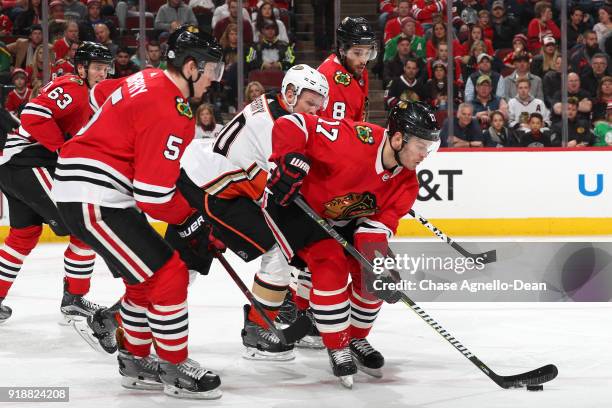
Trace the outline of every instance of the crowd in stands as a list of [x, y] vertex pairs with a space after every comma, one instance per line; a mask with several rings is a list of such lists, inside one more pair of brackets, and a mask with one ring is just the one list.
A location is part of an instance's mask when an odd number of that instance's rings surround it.
[[[383, 56], [378, 68], [383, 80], [386, 109], [403, 99], [425, 101], [435, 109], [438, 120], [442, 125], [443, 147], [554, 147], [562, 144], [561, 45], [561, 1], [506, 0], [379, 0], [379, 27], [383, 32]], [[568, 66], [568, 146], [612, 146], [612, 68], [609, 63], [612, 47], [612, 0], [568, 0], [567, 20]], [[449, 63], [453, 70], [453, 95], [449, 99], [447, 86]], [[457, 117], [446, 118], [448, 103], [452, 103]], [[452, 6], [452, 18], [448, 24], [448, 5]], [[452, 42], [448, 43], [447, 30], [451, 31]], [[453, 134], [448, 134], [452, 124]]]
[[[26, 103], [29, 98], [37, 95], [43, 81], [43, 49], [49, 49], [51, 79], [74, 71], [71, 58], [81, 42], [92, 41], [105, 45], [114, 56], [111, 78], [119, 78], [149, 67], [165, 69], [163, 58], [166, 43], [170, 33], [183, 24], [189, 23], [213, 33], [223, 47], [226, 67], [221, 88], [212, 91], [204, 98], [213, 103], [214, 113], [218, 116], [221, 111], [236, 112], [237, 76], [237, 24], [242, 24], [245, 54], [245, 78], [269, 75], [274, 78], [282, 78], [282, 74], [296, 62], [293, 49], [294, 37], [290, 29], [291, 13], [289, 0], [244, 0], [242, 13], [238, 12], [238, 1], [231, 0], [146, 0], [145, 22], [146, 44], [146, 58], [142, 62], [138, 51], [139, 39], [139, 0], [49, 0], [49, 44], [43, 44], [41, 0], [0, 0], [0, 84], [12, 84], [17, 88], [11, 94], [12, 110]], [[203, 101], [199, 98], [194, 99], [196, 105]]]
[[[426, 101], [434, 108], [444, 136], [443, 144], [450, 146], [560, 146], [562, 125], [560, 1], [545, 0], [379, 0], [379, 23], [382, 50], [376, 71], [383, 81], [387, 109], [402, 99]], [[295, 63], [292, 1], [286, 0], [244, 0], [244, 9], [238, 10], [238, 0], [145, 0], [146, 56], [142, 62], [138, 53], [139, 13], [137, 0], [53, 0], [49, 2], [49, 44], [43, 44], [41, 0], [0, 0], [0, 83], [13, 85], [17, 88], [11, 94], [11, 107], [15, 109], [37, 94], [43, 79], [43, 50], [49, 49], [51, 79], [73, 71], [72, 58], [80, 41], [94, 41], [106, 45], [114, 56], [111, 76], [118, 79], [148, 67], [165, 68], [163, 57], [168, 34], [184, 23], [192, 23], [212, 32], [224, 49], [225, 70], [222, 84], [209, 91], [204, 100], [196, 98], [195, 105], [209, 101], [217, 119], [220, 112], [234, 113], [242, 107], [237, 106], [238, 74], [238, 25], [242, 25], [245, 55], [245, 77], [250, 80], [244, 94], [247, 101], [265, 91], [261, 83], [280, 82], [283, 73]], [[570, 145], [585, 146], [612, 145], [610, 114], [612, 110], [612, 68], [609, 60], [612, 50], [612, 0], [568, 0], [567, 24], [568, 62], [568, 106]], [[333, 49], [329, 15], [318, 15], [314, 17], [315, 45], [326, 50]], [[322, 12], [329, 11], [332, 0], [312, 0], [313, 8]], [[451, 97], [447, 87], [449, 67], [453, 72]], [[451, 120], [445, 116], [450, 103], [457, 115]], [[453, 17], [447, 25], [447, 7], [451, 4]], [[453, 125], [453, 135], [448, 135], [450, 121]], [[453, 40], [448, 42], [449, 29]]]

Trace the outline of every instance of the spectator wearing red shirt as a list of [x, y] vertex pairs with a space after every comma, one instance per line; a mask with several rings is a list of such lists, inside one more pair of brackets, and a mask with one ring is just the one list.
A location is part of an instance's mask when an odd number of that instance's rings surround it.
[[[436, 62], [441, 62], [448, 70], [448, 44], [444, 41], [439, 42], [437, 47], [435, 56], [432, 58], [428, 58], [425, 69], [426, 69], [426, 79], [430, 79], [433, 78], [433, 67]], [[453, 58], [454, 64], [454, 71], [455, 83], [461, 88], [463, 88], [462, 71], [460, 60], [459, 58]]]
[[384, 31], [385, 25], [388, 19], [395, 11], [395, 0], [379, 0], [379, 5], [378, 9], [379, 13], [378, 24], [380, 29]]
[[523, 34], [520, 33], [515, 35], [512, 41], [512, 47], [513, 51], [509, 53], [504, 57], [503, 62], [505, 65], [511, 68], [515, 68], [513, 64], [515, 55], [521, 55], [527, 53], [531, 59], [531, 54], [527, 50], [527, 45], [528, 41], [527, 37]]
[[[447, 42], [447, 34], [446, 25], [440, 22], [433, 25], [432, 33], [434, 33], [428, 41], [427, 39], [426, 50], [426, 54], [427, 58], [434, 58], [436, 55], [436, 50], [438, 43], [443, 42]], [[465, 50], [457, 39], [453, 39], [453, 56], [461, 56], [465, 55]]]
[[27, 75], [26, 71], [20, 68], [16, 68], [11, 75], [12, 82], [15, 87], [7, 96], [5, 106], [6, 110], [14, 114], [16, 114], [20, 106], [28, 102], [32, 94], [32, 89], [27, 86]]
[[[384, 34], [384, 42], [385, 44], [391, 39], [395, 37], [401, 33], [401, 21], [406, 17], [412, 17], [410, 9], [411, 0], [400, 0], [398, 6], [398, 10], [397, 17], [387, 20], [385, 27]], [[415, 34], [418, 36], [424, 36], [424, 30], [420, 23], [415, 21]]]
[[[481, 25], [472, 25], [468, 33], [468, 37], [467, 41], [462, 44], [463, 50], [470, 50], [474, 42], [480, 40], [484, 42], [486, 47], [486, 51], [485, 52], [489, 55], [494, 55], [494, 50], [493, 46], [492, 41], [486, 38], [483, 38], [483, 31]], [[467, 64], [470, 57], [469, 55], [465, 55], [462, 59], [464, 64]]]
[[478, 13], [478, 26], [480, 26], [483, 32], [483, 37], [490, 41], [492, 41], [494, 37], [494, 31], [491, 24], [491, 18], [489, 12], [486, 10], [480, 10]]
[[[219, 40], [225, 31], [228, 24], [237, 24], [238, 8], [238, 4], [236, 0], [229, 0], [228, 5], [229, 12], [229, 16], [224, 18], [220, 20], [214, 25], [213, 32], [214, 37]], [[243, 36], [245, 45], [250, 45], [253, 41], [253, 35], [252, 26], [249, 20], [242, 19], [243, 29]]]
[[532, 19], [528, 26], [528, 50], [535, 54], [540, 51], [542, 45], [542, 41], [545, 36], [553, 36], [558, 42], [561, 37], [560, 29], [559, 28], [552, 19], [553, 15], [550, 3], [542, 1], [536, 4], [534, 9], [536, 17]]
[[[3, 14], [4, 15], [0, 15], [0, 35], [8, 35], [12, 34], [13, 24], [11, 20], [7, 15]], [[0, 10], [1, 12], [2, 8], [0, 5]]]
[[414, 0], [412, 8], [412, 13], [414, 17], [423, 27], [426, 30], [433, 25], [433, 17], [437, 15], [442, 17], [446, 11], [446, 0]]
[[53, 50], [55, 54], [56, 59], [63, 59], [69, 54], [70, 50], [71, 44], [79, 41], [79, 30], [78, 23], [73, 20], [66, 22], [66, 27], [64, 31], [64, 36], [55, 41], [53, 45]]

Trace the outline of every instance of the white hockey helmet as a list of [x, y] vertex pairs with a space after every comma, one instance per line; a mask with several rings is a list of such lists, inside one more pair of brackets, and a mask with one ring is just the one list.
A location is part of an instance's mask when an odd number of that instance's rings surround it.
[[[297, 98], [305, 88], [306, 89], [317, 93], [323, 96], [323, 104], [322, 109], [326, 108], [328, 100], [329, 87], [328, 82], [324, 75], [306, 64], [299, 64], [290, 68], [286, 73], [282, 81], [281, 92], [283, 99], [287, 105], [293, 107], [297, 102]], [[294, 86], [296, 98], [292, 105], [286, 100], [286, 96], [287, 89], [290, 84]]]

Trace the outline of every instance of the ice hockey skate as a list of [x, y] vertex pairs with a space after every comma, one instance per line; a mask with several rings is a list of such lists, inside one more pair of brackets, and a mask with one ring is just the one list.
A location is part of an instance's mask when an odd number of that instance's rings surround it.
[[71, 324], [75, 320], [85, 320], [94, 314], [97, 310], [101, 309], [101, 306], [88, 300], [81, 295], [75, 295], [68, 292], [66, 280], [64, 282], [64, 291], [60, 309], [63, 316], [63, 320], [60, 320], [59, 324], [66, 326]]
[[265, 329], [249, 319], [248, 316], [250, 309], [250, 305], [244, 305], [244, 326], [241, 332], [242, 340], [245, 347], [243, 358], [251, 360], [284, 361], [294, 360], [295, 356], [293, 344], [288, 345], [284, 345], [276, 335], [270, 329]]
[[84, 320], [73, 320], [72, 325], [79, 335], [95, 350], [102, 353], [114, 354], [117, 350], [116, 332], [118, 327], [118, 323], [114, 315], [114, 306], [108, 309], [103, 308], [96, 311], [93, 315], [88, 317]]
[[11, 317], [12, 313], [12, 309], [9, 307], [2, 304], [4, 300], [4, 298], [0, 298], [0, 324], [4, 323], [7, 320]]
[[202, 368], [198, 362], [190, 359], [187, 359], [179, 364], [175, 364], [162, 360], [159, 361], [159, 374], [164, 386], [164, 393], [172, 397], [190, 399], [218, 399], [223, 395], [220, 386], [221, 382], [219, 376], [208, 370]]
[[309, 309], [305, 311], [298, 311], [296, 316], [307, 315], [312, 322], [312, 325], [310, 330], [307, 335], [306, 335], [295, 343], [298, 348], [318, 349], [325, 349], [320, 333], [317, 328], [312, 311]]
[[354, 360], [359, 370], [363, 371], [365, 373], [378, 378], [382, 378], [383, 374], [381, 369], [384, 365], [384, 358], [381, 353], [371, 346], [367, 339], [363, 338], [361, 339], [352, 339], [350, 342], [350, 350]]
[[352, 357], [349, 347], [338, 349], [328, 349], [329, 360], [332, 368], [333, 374], [338, 377], [342, 385], [347, 388], [351, 389], [353, 385], [353, 376], [357, 371], [357, 367]]
[[160, 378], [159, 371], [159, 360], [154, 354], [140, 359], [122, 348], [119, 352], [117, 357], [119, 365], [119, 372], [122, 376], [121, 385], [125, 388], [143, 390], [162, 390], [164, 386]]

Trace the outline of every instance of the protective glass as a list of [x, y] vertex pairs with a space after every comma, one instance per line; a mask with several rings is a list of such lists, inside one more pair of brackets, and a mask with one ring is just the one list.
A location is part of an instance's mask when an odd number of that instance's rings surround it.
[[346, 56], [352, 59], [358, 59], [366, 61], [371, 61], [377, 58], [377, 46], [374, 44], [370, 46], [353, 46], [346, 52]]
[[440, 146], [440, 140], [434, 141], [423, 139], [416, 136], [408, 136], [407, 147], [410, 150], [425, 154], [428, 156], [436, 152]]
[[198, 71], [203, 75], [207, 76], [212, 82], [217, 82], [221, 81], [223, 75], [224, 69], [224, 62], [219, 62], [201, 61], [198, 65]]

